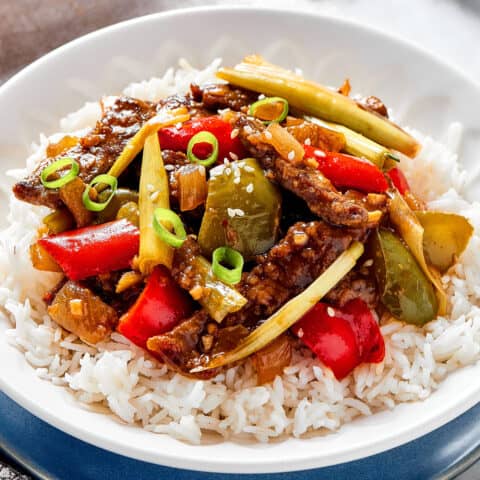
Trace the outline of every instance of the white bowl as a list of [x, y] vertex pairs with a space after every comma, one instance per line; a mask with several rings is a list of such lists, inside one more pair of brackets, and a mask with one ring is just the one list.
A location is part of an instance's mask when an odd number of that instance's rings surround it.
[[[104, 94], [116, 94], [129, 82], [160, 74], [182, 55], [196, 65], [206, 65], [213, 57], [222, 56], [227, 64], [232, 64], [248, 53], [259, 52], [278, 64], [301, 67], [307, 76], [332, 85], [339, 85], [346, 76], [350, 78], [356, 91], [375, 94], [393, 108], [400, 123], [412, 126], [437, 138], [442, 137], [449, 122], [459, 120], [465, 125], [465, 134], [463, 164], [473, 175], [480, 149], [480, 132], [476, 105], [480, 105], [480, 88], [462, 74], [419, 48], [377, 31], [355, 24], [317, 15], [282, 10], [222, 7], [182, 10], [139, 18], [98, 31], [65, 45], [30, 65], [0, 88], [0, 155], [3, 169], [23, 165], [30, 144], [42, 132], [51, 133], [58, 130], [58, 119], [90, 100], [97, 100]], [[162, 435], [155, 435], [134, 427], [122, 425], [109, 416], [85, 410], [64, 390], [39, 379], [18, 351], [7, 345], [5, 337], [6, 321], [0, 318], [0, 388], [29, 411], [60, 429], [94, 445], [128, 456], [168, 466], [209, 471], [232, 472], [278, 472], [325, 466], [353, 460], [389, 449], [425, 434], [455, 418], [480, 400], [480, 366], [465, 368], [450, 375], [435, 393], [424, 402], [400, 405], [393, 410], [357, 420], [343, 427], [338, 433], [306, 439], [291, 439], [266, 445], [225, 442], [213, 445], [191, 446]], [[470, 199], [480, 199], [480, 190], [473, 181], [467, 193]], [[0, 211], [5, 214], [6, 202], [2, 201]]]

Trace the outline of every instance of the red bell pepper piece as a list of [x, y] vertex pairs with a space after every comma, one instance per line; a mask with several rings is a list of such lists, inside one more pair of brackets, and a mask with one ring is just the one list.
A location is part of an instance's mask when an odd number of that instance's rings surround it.
[[383, 173], [377, 166], [370, 162], [353, 156], [335, 152], [324, 152], [312, 146], [304, 145], [305, 157], [310, 158], [314, 158], [318, 163], [318, 169], [332, 182], [335, 187], [342, 188], [351, 188], [363, 191], [367, 193], [378, 193], [385, 192], [388, 188], [388, 183], [385, 178]]
[[378, 363], [383, 360], [385, 353], [385, 344], [379, 328], [368, 306], [360, 299], [353, 299], [342, 308], [335, 308], [323, 303], [319, 303], [314, 307], [292, 327], [293, 332], [314, 352], [325, 365], [331, 369], [337, 379], [341, 379], [348, 375], [355, 367], [364, 362]]
[[[202, 131], [207, 131], [213, 134], [217, 138], [219, 145], [218, 161], [223, 162], [224, 158], [232, 159], [229, 154], [232, 153], [240, 158], [245, 157], [246, 153], [242, 144], [238, 137], [231, 138], [232, 130], [231, 125], [217, 116], [210, 116], [196, 119], [183, 123], [180, 128], [173, 126], [160, 129], [158, 133], [160, 144], [162, 149], [167, 149], [186, 152], [190, 139], [196, 134]], [[202, 148], [204, 144], [198, 144], [192, 152], [200, 158], [208, 156], [210, 152], [209, 146]]]
[[398, 167], [394, 167], [387, 172], [387, 174], [391, 179], [393, 184], [397, 189], [401, 195], [405, 195], [406, 192], [411, 190], [408, 181], [403, 173]]
[[73, 230], [53, 236], [41, 238], [38, 242], [53, 258], [60, 266], [68, 278], [74, 280], [80, 280], [87, 277], [122, 269], [129, 267], [131, 261], [138, 252], [139, 246], [139, 229], [125, 219], [103, 224]]
[[137, 345], [146, 349], [146, 342], [150, 337], [167, 332], [192, 312], [192, 302], [188, 296], [174, 281], [167, 270], [160, 266], [155, 268], [148, 278], [146, 287], [129, 311], [121, 317], [117, 330]]

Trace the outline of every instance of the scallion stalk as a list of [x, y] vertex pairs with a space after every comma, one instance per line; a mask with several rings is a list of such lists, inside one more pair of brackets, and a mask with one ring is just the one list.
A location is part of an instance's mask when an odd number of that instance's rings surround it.
[[412, 157], [416, 155], [420, 147], [419, 143], [410, 135], [387, 119], [374, 114], [359, 107], [353, 100], [314, 82], [308, 81], [300, 76], [265, 61], [260, 56], [252, 56], [245, 59], [233, 68], [221, 68], [217, 73], [218, 77], [235, 85], [269, 95], [285, 98], [290, 105], [306, 113], [326, 120], [344, 125], [387, 147], [392, 148]]
[[139, 269], [144, 275], [152, 272], [154, 266], [161, 264], [171, 269], [173, 257], [173, 248], [161, 239], [157, 234], [153, 225], [154, 212], [158, 208], [169, 209], [169, 187], [167, 173], [164, 166], [157, 133], [155, 132], [146, 139], [144, 147], [140, 179], [139, 194], [139, 212], [140, 242], [138, 262]]

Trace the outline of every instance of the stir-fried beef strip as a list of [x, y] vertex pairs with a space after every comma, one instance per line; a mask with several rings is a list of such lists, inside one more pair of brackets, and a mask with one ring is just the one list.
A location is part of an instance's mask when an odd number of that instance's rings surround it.
[[265, 169], [269, 171], [271, 178], [288, 190], [305, 200], [312, 212], [331, 223], [335, 225], [340, 225], [352, 227], [361, 227], [369, 224], [368, 211], [358, 200], [346, 197], [333, 186], [331, 182], [316, 169], [303, 162], [294, 163], [277, 155], [273, 148], [265, 143], [263, 133], [265, 128], [263, 124], [257, 120], [242, 114], [238, 113], [227, 116], [233, 123], [234, 128], [238, 129], [240, 138], [251, 155], [257, 158]]
[[249, 105], [258, 100], [258, 93], [240, 88], [227, 84], [208, 84], [201, 87], [197, 85], [191, 85], [191, 90], [193, 98], [197, 101], [202, 103], [205, 108], [216, 112], [218, 110], [228, 108], [235, 111], [247, 111]]
[[[138, 131], [145, 122], [156, 114], [156, 104], [127, 97], [118, 97], [104, 112], [94, 129], [84, 137], [80, 139], [79, 143], [60, 155], [72, 158], [78, 162], [80, 166], [79, 177], [88, 184], [95, 176], [107, 172], [128, 142]], [[46, 167], [58, 159], [58, 157], [47, 157], [41, 161], [35, 170], [28, 178], [17, 183], [13, 190], [17, 198], [35, 204], [56, 208], [62, 205], [57, 189], [45, 189], [40, 180], [40, 172]]]
[[[368, 233], [367, 229], [350, 229], [331, 226], [321, 221], [298, 222], [289, 229], [287, 235], [268, 252], [257, 257], [257, 264], [249, 273], [244, 273], [241, 281], [237, 288], [248, 300], [247, 304], [240, 310], [227, 316], [213, 333], [203, 331], [209, 319], [203, 309], [184, 321], [168, 333], [154, 337], [149, 342], [149, 348], [167, 357], [180, 369], [187, 372], [201, 361], [204, 348], [199, 341], [204, 333], [217, 338], [222, 329], [242, 325], [248, 329], [241, 329], [245, 333], [255, 328], [284, 304], [303, 290], [323, 272], [355, 240], [364, 240]], [[191, 236], [176, 252], [172, 274], [179, 285], [189, 291], [198, 284], [192, 264], [193, 258], [200, 254], [200, 248]]]
[[303, 199], [309, 206], [312, 212], [331, 223], [337, 225], [356, 227], [367, 225], [369, 221], [367, 208], [353, 200], [349, 200], [334, 188], [330, 181], [319, 172], [302, 164], [296, 164], [277, 156], [274, 166], [274, 179], [285, 188], [295, 193]]

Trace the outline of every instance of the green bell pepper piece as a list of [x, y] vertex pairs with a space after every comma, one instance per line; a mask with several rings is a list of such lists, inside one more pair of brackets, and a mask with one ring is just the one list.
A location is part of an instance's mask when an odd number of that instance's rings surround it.
[[435, 318], [438, 310], [438, 301], [432, 284], [426, 276], [411, 253], [399, 238], [392, 231], [385, 229], [379, 229], [373, 237], [374, 270], [383, 304], [394, 317], [405, 322], [421, 326]]
[[208, 257], [217, 247], [228, 246], [240, 252], [246, 260], [252, 259], [255, 255], [263, 253], [274, 245], [279, 227], [281, 204], [281, 197], [277, 189], [265, 176], [264, 172], [255, 159], [245, 159], [216, 167], [210, 171], [206, 208], [199, 232], [198, 241], [204, 254]]

